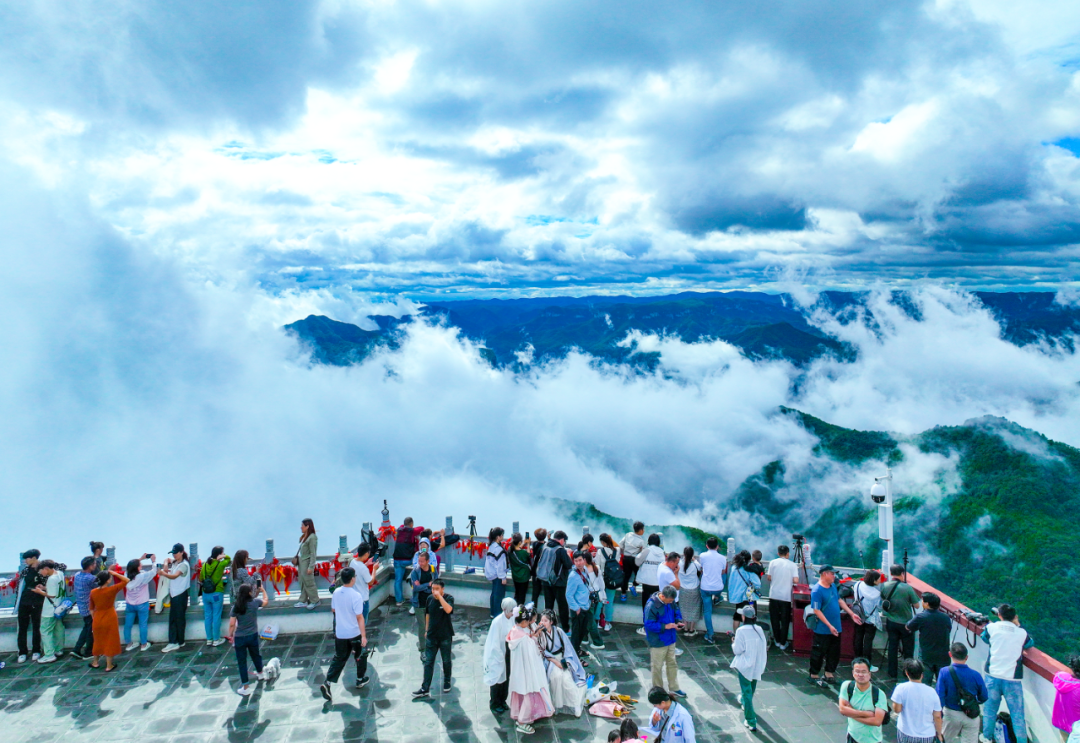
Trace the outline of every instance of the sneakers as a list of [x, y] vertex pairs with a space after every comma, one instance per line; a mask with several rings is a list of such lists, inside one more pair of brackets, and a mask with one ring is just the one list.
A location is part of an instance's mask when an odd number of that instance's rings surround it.
[[688, 696], [683, 690], [679, 689], [680, 690], [675, 690], [671, 692], [672, 695], [681, 698], [679, 699], [684, 699]]
[[259, 681], [263, 681], [267, 680], [267, 675], [265, 671], [259, 672], [255, 672], [254, 677]]
[[431, 696], [428, 689], [421, 688], [411, 693], [414, 698], [422, 698]]
[[644, 627], [639, 627], [636, 631], [638, 635], [646, 636], [646, 631]]
[[80, 660], [88, 660], [92, 656], [84, 654], [80, 651], [73, 651], [72, 654], [73, 657]]
[[43, 656], [36, 661], [40, 664], [46, 664], [53, 663], [57, 661], [57, 655], [50, 655], [46, 656]]
[[602, 644], [598, 645], [593, 644], [594, 645], [591, 645], [592, 649], [597, 650], [602, 650], [606, 649], [606, 645]]
[[131, 642], [125, 647], [125, 651], [132, 651], [139, 647], [139, 642]]
[[174, 651], [180, 648], [180, 644], [168, 643], [162, 650], [163, 653], [169, 653]]
[[210, 644], [214, 647], [217, 647], [225, 643], [227, 641], [221, 637]]
[[152, 643], [147, 642], [139, 646], [140, 653], [141, 652], [143, 652], [151, 648]]
[[452, 685], [450, 680], [444, 680], [442, 687], [443, 693], [449, 693], [452, 689]]
[[603, 631], [607, 632], [611, 632], [613, 628], [613, 625], [609, 622], [604, 625]]
[[756, 732], [757, 730], [756, 726], [752, 726], [749, 722], [744, 720], [743, 723], [746, 728], [751, 732]]
[[703, 637], [703, 642], [710, 645], [715, 645], [715, 641], [713, 637], [711, 636], [707, 636]]
[[684, 651], [682, 649], [676, 648], [675, 652], [675, 656], [677, 657], [682, 655]]
[[633, 596], [635, 597], [639, 596], [635, 585], [631, 585], [630, 587], [630, 591]]
[[249, 696], [254, 692], [248, 684], [242, 684], [236, 688], [236, 694], [243, 696]]
[[332, 701], [332, 693], [331, 688], [328, 682], [324, 682], [324, 683], [320, 685], [320, 691], [323, 697], [327, 701]]
[[408, 610], [409, 615], [415, 615], [415, 607], [411, 606], [410, 605], [409, 612]]
[[37, 661], [41, 658], [41, 654], [36, 652], [32, 654], [32, 661]]
[[516, 725], [516, 730], [520, 733], [528, 735], [535, 733], [535, 729], [531, 725], [520, 723]]
[[307, 610], [313, 610], [317, 608], [320, 604], [320, 600], [319, 602], [318, 600], [313, 603], [307, 604], [306, 607]]
[[816, 686], [820, 688], [827, 688], [828, 686], [827, 682], [823, 679], [820, 678], [808, 677], [809, 683]]
[[627, 602], [627, 594], [623, 593], [620, 597], [620, 601], [624, 603]]
[[21, 664], [26, 662], [27, 660], [27, 656], [25, 655], [19, 655], [17, 661], [17, 663]]
[[368, 684], [370, 680], [368, 676], [364, 676], [363, 678], [357, 679], [356, 684], [356, 688], [362, 688]]
[[309, 605], [308, 604], [307, 602], [301, 601], [294, 604], [294, 608], [303, 609], [307, 609]]

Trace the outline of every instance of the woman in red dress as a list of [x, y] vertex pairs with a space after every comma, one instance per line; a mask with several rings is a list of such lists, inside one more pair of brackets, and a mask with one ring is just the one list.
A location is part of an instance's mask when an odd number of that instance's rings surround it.
[[91, 590], [89, 600], [93, 634], [93, 651], [94, 658], [90, 666], [94, 668], [100, 668], [100, 658], [104, 656], [107, 662], [106, 671], [111, 673], [116, 667], [112, 659], [121, 653], [120, 631], [116, 609], [117, 595], [130, 580], [124, 575], [114, 573], [108, 570], [102, 570], [96, 577], [97, 587]]

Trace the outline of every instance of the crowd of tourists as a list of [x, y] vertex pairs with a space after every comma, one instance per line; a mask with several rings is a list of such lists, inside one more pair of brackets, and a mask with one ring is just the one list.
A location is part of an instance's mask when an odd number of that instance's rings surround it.
[[[731, 668], [738, 678], [744, 724], [752, 733], [759, 726], [753, 699], [767, 664], [770, 641], [777, 652], [788, 648], [793, 616], [793, 591], [800, 582], [800, 570], [783, 544], [765, 565], [760, 551], [742, 550], [729, 561], [712, 536], [699, 554], [689, 545], [680, 552], [664, 550], [662, 537], [638, 522], [619, 541], [607, 532], [571, 543], [565, 531], [537, 529], [532, 538], [493, 527], [488, 536], [482, 573], [490, 583], [490, 626], [482, 660], [493, 714], [509, 713], [521, 734], [532, 734], [534, 721], [560, 713], [580, 716], [586, 708], [590, 660], [594, 651], [603, 650], [617, 604], [640, 600], [641, 633], [649, 647], [653, 713], [641, 730], [626, 719], [610, 740], [632, 740], [642, 732], [694, 743], [694, 727], [679, 680], [679, 643], [702, 632], [701, 642], [714, 645], [722, 635], [731, 643]], [[855, 743], [881, 743], [881, 727], [896, 714], [898, 743], [994, 741], [1002, 698], [1008, 705], [1014, 742], [1026, 743], [1022, 652], [1033, 644], [1012, 606], [1002, 604], [981, 635], [990, 651], [984, 673], [967, 666], [967, 646], [951, 641], [952, 623], [935, 592], [918, 593], [908, 582], [904, 566], [892, 565], [888, 581], [875, 569], [841, 584], [833, 566], [822, 565], [803, 618], [812, 635], [808, 682], [826, 688], [836, 683], [845, 615], [855, 637], [851, 680], [839, 684], [839, 713], [847, 719], [849, 739]], [[183, 544], [176, 544], [160, 566], [152, 553], [130, 559], [123, 568], [106, 566], [103, 542], [92, 542], [67, 595], [66, 566], [29, 549], [23, 555], [17, 606], [18, 662], [53, 663], [64, 654], [64, 616], [73, 609], [83, 622], [71, 654], [111, 673], [121, 653], [149, 651], [150, 583], [157, 581], [156, 612], [168, 607], [168, 654], [185, 646], [189, 598], [201, 595], [206, 645], [215, 647], [231, 641], [238, 660], [241, 696], [252, 694], [249, 658], [257, 681], [276, 673], [277, 660], [264, 663], [260, 653], [258, 612], [272, 602], [244, 549], [230, 556], [219, 545], [194, 570]], [[417, 646], [424, 675], [414, 698], [429, 697], [437, 659], [441, 659], [443, 691], [451, 690], [455, 603], [442, 578], [439, 551], [461, 537], [416, 526], [410, 517], [396, 531], [393, 554], [394, 600], [403, 608], [416, 617]], [[351, 655], [355, 659], [357, 688], [368, 684], [368, 619], [376, 544], [364, 541], [348, 556], [330, 592], [336, 650], [320, 692], [329, 701]], [[313, 520], [304, 518], [294, 563], [301, 586], [297, 608], [315, 611], [321, 604], [315, 581], [317, 538]], [[1080, 658], [1073, 658], [1070, 673], [1058, 674], [1053, 725], [1080, 738]], [[873, 683], [874, 639], [879, 628], [887, 634], [884, 657], [891, 695]], [[717, 633], [713, 605], [725, 599], [733, 605], [731, 632]], [[768, 632], [759, 622], [763, 578], [770, 579]], [[231, 606], [225, 632], [221, 624], [227, 590]], [[122, 598], [125, 608], [122, 631], [116, 608]], [[913, 658], [917, 634], [921, 657]]]

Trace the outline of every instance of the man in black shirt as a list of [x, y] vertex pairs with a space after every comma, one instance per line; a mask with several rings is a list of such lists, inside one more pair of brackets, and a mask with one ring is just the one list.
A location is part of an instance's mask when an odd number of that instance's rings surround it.
[[570, 615], [566, 597], [566, 588], [569, 575], [573, 568], [573, 563], [565, 546], [567, 535], [560, 530], [553, 533], [545, 548], [555, 550], [555, 559], [552, 569], [551, 579], [545, 587], [545, 604], [548, 608], [553, 610], [558, 607], [557, 615], [560, 625], [565, 632], [570, 632], [569, 623]]
[[428, 697], [433, 675], [436, 653], [441, 654], [443, 669], [443, 684], [442, 689], [444, 693], [451, 691], [451, 676], [452, 668], [451, 649], [454, 632], [452, 620], [454, 601], [452, 595], [445, 593], [445, 584], [440, 578], [431, 582], [431, 597], [428, 602], [426, 613], [427, 628], [426, 635], [426, 650], [424, 658], [424, 674], [421, 688], [413, 693], [413, 697]]
[[951, 662], [949, 654], [952, 626], [950, 618], [940, 611], [940, 597], [931, 591], [922, 593], [923, 609], [905, 625], [909, 632], [918, 631], [919, 635], [921, 661], [928, 671], [923, 678], [924, 682], [933, 686], [936, 682], [937, 671], [948, 666]]
[[22, 553], [25, 565], [20, 574], [21, 582], [17, 613], [18, 619], [17, 643], [19, 652], [18, 663], [25, 663], [30, 652], [27, 643], [27, 630], [32, 628], [32, 660], [40, 658], [42, 650], [42, 642], [40, 628], [42, 609], [45, 599], [45, 585], [47, 578], [39, 573], [39, 564], [40, 550], [32, 549]]

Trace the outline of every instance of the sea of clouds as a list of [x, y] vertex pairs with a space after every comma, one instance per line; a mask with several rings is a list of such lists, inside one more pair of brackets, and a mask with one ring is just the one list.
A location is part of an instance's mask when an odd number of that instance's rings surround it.
[[[24, 184], [0, 203], [0, 260], [6, 288], [0, 296], [0, 476], [5, 514], [0, 534], [12, 557], [32, 545], [72, 562], [90, 537], [116, 544], [122, 555], [163, 550], [175, 540], [259, 551], [264, 537], [290, 546], [301, 518], [311, 516], [324, 534], [358, 536], [362, 521], [377, 521], [384, 498], [396, 523], [408, 513], [429, 524], [476, 514], [482, 529], [519, 520], [525, 529], [553, 521], [545, 496], [588, 502], [612, 514], [660, 523], [691, 523], [736, 532], [750, 527], [724, 507], [734, 488], [770, 461], [783, 458], [792, 472], [816, 472], [815, 504], [865, 491], [878, 466], [822, 470], [811, 452], [815, 440], [776, 408], [786, 404], [846, 427], [911, 433], [988, 414], [1002, 416], [1080, 446], [1080, 358], [1049, 346], [1017, 347], [1002, 340], [995, 320], [969, 295], [932, 283], [914, 291], [920, 321], [875, 292], [867, 305], [873, 322], [844, 322], [819, 311], [813, 322], [859, 349], [855, 364], [822, 359], [803, 371], [781, 361], [750, 361], [725, 342], [685, 343], [673, 337], [638, 336], [639, 348], [662, 353], [656, 374], [603, 365], [579, 354], [520, 373], [490, 368], [474, 345], [451, 328], [418, 322], [409, 325], [398, 350], [379, 352], [359, 366], [340, 368], [311, 364], [305, 349], [280, 330], [283, 324], [314, 311], [357, 322], [370, 313], [401, 314], [415, 309], [409, 301], [380, 305], [347, 292], [267, 293], [255, 285], [195, 283], [175, 260], [136, 250], [124, 236], [98, 220], [79, 198], [33, 185], [33, 178], [8, 165], [4, 182]], [[937, 482], [951, 463], [912, 454], [897, 473], [897, 489], [915, 490]]]

